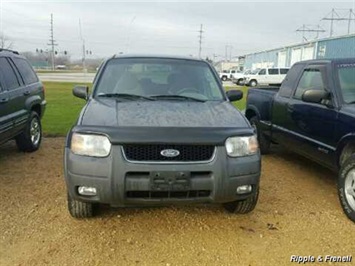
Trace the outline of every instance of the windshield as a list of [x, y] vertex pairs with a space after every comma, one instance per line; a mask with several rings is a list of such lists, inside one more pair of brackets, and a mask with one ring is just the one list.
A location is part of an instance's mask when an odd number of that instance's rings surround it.
[[351, 63], [349, 64], [342, 64], [338, 65], [338, 70], [339, 82], [343, 98], [345, 103], [355, 103], [355, 63]]
[[260, 70], [261, 69], [256, 69], [252, 71], [251, 72], [250, 74], [254, 75], [258, 73]]
[[[211, 69], [207, 63], [198, 61], [177, 59], [141, 58], [116, 58], [109, 61], [106, 65], [96, 87], [94, 94], [95, 96], [116, 95], [128, 94], [149, 97], [159, 96], [155, 99], [170, 99], [174, 97], [180, 100], [188, 99], [188, 98], [206, 101], [220, 100], [224, 100], [224, 97], [217, 81]], [[173, 96], [169, 98], [160, 96]], [[136, 97], [136, 99], [145, 99], [141, 98]]]

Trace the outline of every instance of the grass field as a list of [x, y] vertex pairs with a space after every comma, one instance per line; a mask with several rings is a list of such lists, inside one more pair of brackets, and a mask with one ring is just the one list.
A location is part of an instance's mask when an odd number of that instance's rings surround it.
[[[72, 89], [78, 83], [58, 82], [43, 82], [46, 90], [46, 95], [47, 105], [45, 114], [42, 123], [43, 127], [43, 131], [46, 136], [65, 136], [68, 131], [75, 122], [81, 110], [85, 103], [85, 101], [81, 99], [74, 97], [72, 93]], [[244, 95], [243, 99], [239, 101], [234, 103], [237, 108], [241, 110], [245, 109], [245, 105], [247, 88], [245, 87], [239, 87], [237, 88], [243, 91]], [[226, 87], [225, 90], [235, 89], [235, 87]]]

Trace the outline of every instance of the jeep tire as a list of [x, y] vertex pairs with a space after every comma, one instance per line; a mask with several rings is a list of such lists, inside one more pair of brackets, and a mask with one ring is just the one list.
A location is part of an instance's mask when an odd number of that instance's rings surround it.
[[19, 150], [26, 152], [32, 152], [37, 150], [40, 146], [42, 138], [42, 131], [41, 122], [39, 116], [36, 112], [32, 111], [25, 127], [22, 133], [15, 138], [17, 146], [18, 146]]

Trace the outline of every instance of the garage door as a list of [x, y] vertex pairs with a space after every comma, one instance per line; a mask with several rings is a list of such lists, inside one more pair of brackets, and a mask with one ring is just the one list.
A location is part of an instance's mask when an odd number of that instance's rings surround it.
[[291, 65], [290, 63], [291, 67], [294, 63], [301, 61], [301, 49], [299, 48], [295, 49], [292, 50], [291, 61]]
[[286, 67], [286, 51], [282, 51], [284, 52], [279, 52], [278, 55], [278, 67]]
[[305, 47], [302, 54], [302, 60], [308, 60], [313, 59], [314, 49], [314, 47], [312, 46], [310, 47]]

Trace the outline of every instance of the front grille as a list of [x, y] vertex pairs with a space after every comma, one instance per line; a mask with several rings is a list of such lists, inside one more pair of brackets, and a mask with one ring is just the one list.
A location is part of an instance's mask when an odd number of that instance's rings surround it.
[[153, 199], [183, 199], [196, 198], [209, 197], [212, 191], [208, 190], [190, 190], [188, 191], [128, 191], [126, 194], [127, 198], [134, 198]]
[[[215, 147], [211, 145], [174, 145], [156, 144], [158, 145], [150, 144], [151, 145], [143, 144], [129, 144], [123, 146], [123, 149], [126, 159], [130, 161], [136, 161], [159, 162], [163, 161], [172, 162], [190, 162], [207, 161], [211, 161], [214, 153]], [[179, 151], [179, 155], [175, 157], [166, 157], [160, 154], [164, 150], [171, 150], [171, 149]]]

